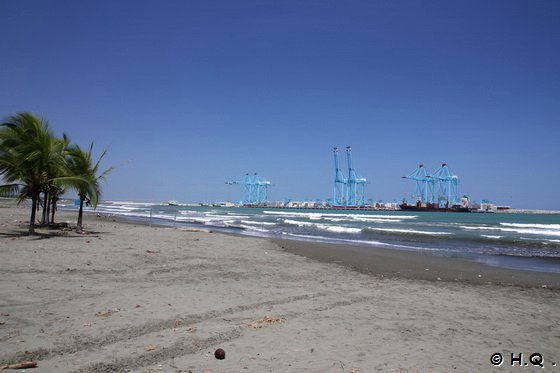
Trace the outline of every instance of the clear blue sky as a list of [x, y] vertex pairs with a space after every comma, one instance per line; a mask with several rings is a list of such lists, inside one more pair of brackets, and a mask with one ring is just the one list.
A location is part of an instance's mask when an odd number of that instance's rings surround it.
[[413, 194], [413, 183], [400, 178], [422, 163], [433, 171], [444, 161], [461, 178], [460, 191], [475, 200], [486, 199], [520, 208], [560, 208], [560, 1], [445, 1], [268, 1], [264, 0], [232, 1], [79, 1], [5, 0], [0, 2], [0, 116], [4, 118], [18, 111], [31, 111], [46, 118], [58, 136], [65, 132], [76, 142], [86, 147], [93, 140], [98, 151], [109, 148], [104, 165], [116, 167], [104, 185], [104, 198], [115, 200], [156, 201], [172, 200], [189, 201], [240, 200], [242, 188], [224, 185], [224, 181], [241, 179], [246, 172], [257, 172], [273, 182], [272, 200], [328, 198], [332, 195], [333, 166], [332, 147], [352, 145], [356, 171], [371, 181], [366, 190], [367, 197], [391, 201]]

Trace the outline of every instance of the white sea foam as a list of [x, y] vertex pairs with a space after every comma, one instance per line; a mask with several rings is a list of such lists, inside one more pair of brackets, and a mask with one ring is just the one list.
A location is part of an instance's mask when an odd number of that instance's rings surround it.
[[519, 228], [506, 228], [502, 227], [480, 226], [460, 226], [460, 228], [471, 230], [485, 230], [507, 232], [511, 232], [521, 234], [541, 235], [546, 236], [560, 236], [560, 230], [541, 229]]
[[315, 223], [300, 221], [293, 220], [289, 219], [284, 219], [283, 221], [285, 224], [296, 225], [300, 227], [307, 226], [317, 226], [317, 224]]
[[414, 234], [431, 235], [437, 235], [435, 236], [444, 235], [450, 235], [453, 233], [445, 232], [423, 231], [418, 230], [406, 229], [398, 229], [386, 228], [368, 227], [367, 230], [380, 231], [394, 233]]
[[269, 230], [260, 228], [257, 227], [240, 224], [239, 227], [242, 228], [252, 231], [265, 233], [269, 233]]
[[381, 218], [363, 218], [359, 217], [361, 218], [355, 218], [354, 220], [358, 221], [367, 222], [386, 223], [390, 223], [401, 222], [404, 220], [400, 219], [397, 219], [393, 218], [389, 219]]
[[243, 215], [230, 215], [212, 214], [207, 214], [207, 216], [212, 217], [218, 219], [241, 219], [246, 218], [249, 216]]
[[318, 228], [324, 230], [337, 233], [350, 233], [354, 234], [361, 233], [363, 229], [359, 228], [345, 227], [341, 226], [331, 225], [318, 225]]
[[503, 237], [504, 236], [494, 235], [482, 235], [484, 234], [480, 235], [482, 237], [494, 239], [499, 239]]
[[[171, 219], [171, 221], [174, 217], [169, 215], [163, 214], [152, 214], [151, 216], [152, 218], [161, 219]], [[150, 214], [143, 214], [143, 216], [150, 216]]]
[[267, 222], [255, 221], [241, 220], [241, 223], [245, 224], [256, 225], [270, 226], [274, 226], [278, 224], [277, 223]]
[[113, 212], [127, 211], [131, 211], [138, 210], [138, 207], [126, 206], [101, 206], [99, 204], [97, 208], [100, 209]]
[[283, 234], [288, 236], [302, 238], [309, 240], [315, 241], [338, 242], [342, 242], [355, 243], [371, 245], [386, 245], [383, 243], [378, 241], [356, 240], [348, 239], [334, 238], [322, 236], [306, 235], [291, 233], [283, 232]]
[[150, 214], [148, 213], [137, 213], [125, 212], [121, 212], [121, 213], [117, 215], [125, 216], [140, 217], [150, 217]]
[[264, 214], [275, 215], [279, 215], [285, 217], [305, 217], [311, 220], [318, 220], [326, 217], [339, 218], [343, 217], [352, 220], [377, 219], [389, 219], [393, 220], [396, 219], [400, 220], [405, 219], [414, 219], [418, 217], [414, 215], [384, 215], [356, 214], [334, 213], [309, 213], [299, 212], [277, 211], [263, 211]]
[[184, 210], [178, 210], [179, 214], [185, 215], [192, 214], [201, 214], [201, 212], [200, 211]]
[[559, 230], [560, 232], [560, 224], [530, 224], [510, 223], [500, 223], [500, 225], [508, 227], [525, 228], [532, 228], [550, 230]]
[[351, 220], [359, 222], [364, 222], [385, 223], [393, 223], [400, 222], [404, 221], [401, 219], [389, 218], [390, 219], [385, 218], [381, 218], [363, 217], [356, 216], [351, 219], [347, 219], [330, 217], [323, 217], [323, 220], [326, 220], [336, 222], [343, 221], [347, 221]]
[[176, 220], [179, 221], [188, 222], [201, 223], [207, 225], [217, 224], [226, 222], [226, 221], [230, 220], [229, 218], [225, 217], [215, 218], [217, 217], [195, 217], [192, 216], [188, 217], [177, 217]]
[[127, 201], [104, 201], [101, 205], [109, 204], [116, 205], [124, 205], [143, 206], [153, 206], [159, 205], [161, 204], [157, 203], [139, 202]]
[[320, 213], [310, 213], [294, 212], [272, 211], [263, 211], [264, 214], [273, 215], [278, 215], [284, 217], [303, 217], [307, 218], [311, 220], [320, 220], [324, 214]]
[[287, 219], [284, 219], [284, 223], [292, 225], [296, 225], [300, 227], [307, 226], [314, 227], [319, 229], [328, 231], [336, 233], [350, 233], [354, 234], [363, 232], [361, 228], [349, 227], [334, 225], [316, 223], [299, 221]]
[[485, 230], [500, 229], [498, 228], [493, 227], [479, 226], [460, 226], [460, 228], [470, 230]]

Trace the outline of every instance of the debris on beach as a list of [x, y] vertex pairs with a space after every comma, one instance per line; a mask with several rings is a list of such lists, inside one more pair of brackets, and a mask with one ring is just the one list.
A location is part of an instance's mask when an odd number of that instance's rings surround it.
[[146, 250], [146, 253], [151, 254], [156, 254], [161, 252], [158, 250]]
[[176, 328], [183, 324], [184, 322], [185, 321], [181, 319], [177, 319], [173, 321], [174, 328]]
[[121, 311], [117, 308], [113, 309], [110, 309], [106, 311], [100, 311], [95, 314], [95, 316], [102, 317], [108, 317], [112, 315], [115, 313]]
[[223, 349], [219, 348], [214, 353], [215, 358], [221, 360], [225, 359], [225, 351]]
[[266, 325], [277, 323], [281, 323], [285, 321], [285, 318], [272, 316], [266, 316], [247, 325], [250, 327], [256, 329], [262, 328]]
[[9, 369], [20, 369], [33, 368], [37, 367], [37, 361], [24, 361], [19, 363], [8, 365], [6, 365], [0, 366], [0, 370]]
[[156, 345], [150, 344], [146, 346], [145, 349], [147, 351], [153, 351], [157, 349], [158, 347]]

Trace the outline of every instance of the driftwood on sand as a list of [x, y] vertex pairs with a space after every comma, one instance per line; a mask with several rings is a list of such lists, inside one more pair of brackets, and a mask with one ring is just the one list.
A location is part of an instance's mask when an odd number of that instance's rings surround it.
[[33, 368], [37, 367], [37, 361], [24, 361], [19, 363], [13, 364], [0, 366], [0, 370], [9, 369], [20, 369]]

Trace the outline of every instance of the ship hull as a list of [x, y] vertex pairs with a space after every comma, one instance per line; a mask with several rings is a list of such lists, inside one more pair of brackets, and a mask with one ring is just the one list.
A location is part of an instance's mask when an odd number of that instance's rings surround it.
[[406, 203], [399, 205], [400, 209], [406, 211], [413, 211], [436, 212], [468, 212], [472, 211], [468, 207], [456, 206], [447, 207], [431, 206], [421, 205], [423, 206], [414, 205], [410, 205]]

